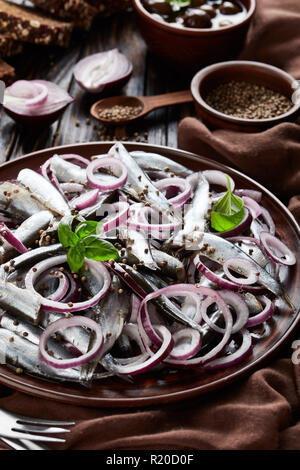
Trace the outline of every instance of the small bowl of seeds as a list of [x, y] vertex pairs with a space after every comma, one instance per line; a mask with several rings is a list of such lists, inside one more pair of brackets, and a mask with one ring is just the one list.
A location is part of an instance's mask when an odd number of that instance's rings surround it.
[[251, 132], [257, 132], [285, 121], [294, 121], [299, 113], [300, 101], [300, 83], [286, 72], [276, 67], [264, 63], [249, 61], [229, 61], [208, 66], [197, 73], [191, 83], [191, 90], [194, 100], [197, 113], [207, 124], [214, 128], [227, 128], [238, 131]]

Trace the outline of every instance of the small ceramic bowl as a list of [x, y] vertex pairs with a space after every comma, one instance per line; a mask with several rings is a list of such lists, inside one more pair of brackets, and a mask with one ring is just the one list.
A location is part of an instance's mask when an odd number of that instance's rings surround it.
[[175, 26], [159, 20], [145, 9], [141, 0], [133, 0], [133, 4], [138, 16], [138, 22], [140, 31], [149, 49], [165, 63], [181, 68], [177, 72], [185, 71], [185, 73], [191, 69], [194, 73], [202, 67], [216, 62], [236, 57], [243, 45], [249, 25], [254, 13], [256, 5], [256, 0], [241, 0], [248, 12], [244, 20], [237, 24], [216, 29], [182, 28]]
[[[295, 120], [299, 114], [300, 100], [294, 101], [292, 97], [298, 85], [297, 81], [290, 75], [284, 71], [276, 67], [264, 63], [249, 61], [229, 61], [208, 66], [197, 73], [192, 80], [191, 85], [191, 91], [194, 101], [197, 113], [206, 123], [215, 128], [228, 128], [234, 130], [248, 132], [256, 132], [273, 126], [281, 122]], [[218, 111], [206, 103], [206, 98], [210, 92], [221, 84], [231, 81], [243, 81], [263, 85], [288, 97], [295, 103], [289, 111], [276, 117], [265, 119], [246, 119], [231, 116]]]

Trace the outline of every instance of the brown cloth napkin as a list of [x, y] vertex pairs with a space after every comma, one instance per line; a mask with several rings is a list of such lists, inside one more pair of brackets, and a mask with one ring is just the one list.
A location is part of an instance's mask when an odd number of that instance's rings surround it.
[[[300, 366], [293, 365], [291, 360], [292, 350], [290, 341], [279, 358], [241, 381], [212, 394], [175, 404], [145, 408], [116, 410], [98, 409], [71, 406], [33, 397], [1, 387], [0, 408], [23, 414], [46, 418], [76, 420], [76, 425], [68, 436], [66, 444], [50, 445], [54, 449], [132, 450], [147, 449], [157, 450], [264, 449], [300, 450]], [[219, 131], [212, 133], [196, 120], [188, 118], [181, 123], [179, 131], [179, 143], [181, 147], [236, 166], [253, 177], [258, 179], [282, 197], [296, 196], [291, 200], [290, 206], [299, 221], [300, 209], [300, 186], [300, 127], [294, 124], [283, 124], [278, 127], [255, 136]], [[296, 78], [300, 78], [300, 9], [299, 0], [258, 0], [258, 9], [243, 57], [272, 63], [290, 71]], [[0, 448], [8, 448], [0, 442]]]
[[[286, 202], [291, 198], [289, 207], [300, 223], [300, 119], [295, 123], [284, 123], [262, 132], [254, 134], [249, 134], [220, 129], [211, 131], [199, 119], [187, 117], [181, 121], [178, 132], [178, 147], [199, 154], [236, 168], [263, 184]], [[298, 0], [257, 0], [257, 9], [255, 17], [249, 32], [247, 42], [240, 58], [247, 60], [254, 60], [271, 64], [280, 67], [293, 75], [295, 79], [300, 79], [300, 5]]]

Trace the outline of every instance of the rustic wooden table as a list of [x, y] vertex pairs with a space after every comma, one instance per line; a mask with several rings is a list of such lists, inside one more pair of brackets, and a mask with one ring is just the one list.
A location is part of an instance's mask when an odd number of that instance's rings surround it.
[[194, 113], [193, 104], [179, 105], [174, 107], [164, 108], [153, 112], [145, 118], [126, 127], [106, 128], [89, 116], [89, 110], [92, 103], [99, 99], [98, 95], [87, 94], [78, 86], [73, 77], [73, 67], [82, 58], [90, 54], [117, 47], [132, 60], [134, 67], [133, 75], [126, 87], [119, 93], [130, 95], [152, 95], [189, 88], [189, 79], [178, 71], [164, 69], [148, 51], [139, 33], [134, 13], [124, 13], [105, 19], [97, 19], [89, 33], [75, 33], [69, 50], [56, 49], [27, 45], [23, 54], [8, 61], [15, 66], [18, 78], [31, 79], [37, 78], [54, 81], [76, 98], [75, 102], [69, 107], [60, 120], [55, 123], [49, 128], [42, 130], [21, 128], [2, 112], [1, 119], [0, 162], [16, 158], [27, 153], [48, 147], [73, 143], [106, 140], [115, 140], [120, 139], [132, 141], [138, 141], [177, 147], [177, 126], [181, 118]]

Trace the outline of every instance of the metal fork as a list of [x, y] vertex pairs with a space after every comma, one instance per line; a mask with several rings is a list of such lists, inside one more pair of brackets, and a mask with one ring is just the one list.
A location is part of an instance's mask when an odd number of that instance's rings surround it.
[[13, 449], [16, 450], [22, 450], [20, 451], [29, 450], [50, 450], [49, 448], [42, 444], [38, 443], [28, 440], [23, 439], [17, 440], [2, 438], [1, 439], [1, 440]]
[[54, 437], [50, 437], [43, 434], [52, 434], [69, 432], [71, 430], [55, 426], [70, 426], [76, 424], [73, 422], [48, 420], [37, 418], [33, 418], [19, 415], [6, 411], [0, 410], [0, 436], [11, 439], [19, 439], [23, 440], [29, 439], [32, 441], [57, 442], [65, 442], [65, 439]]

